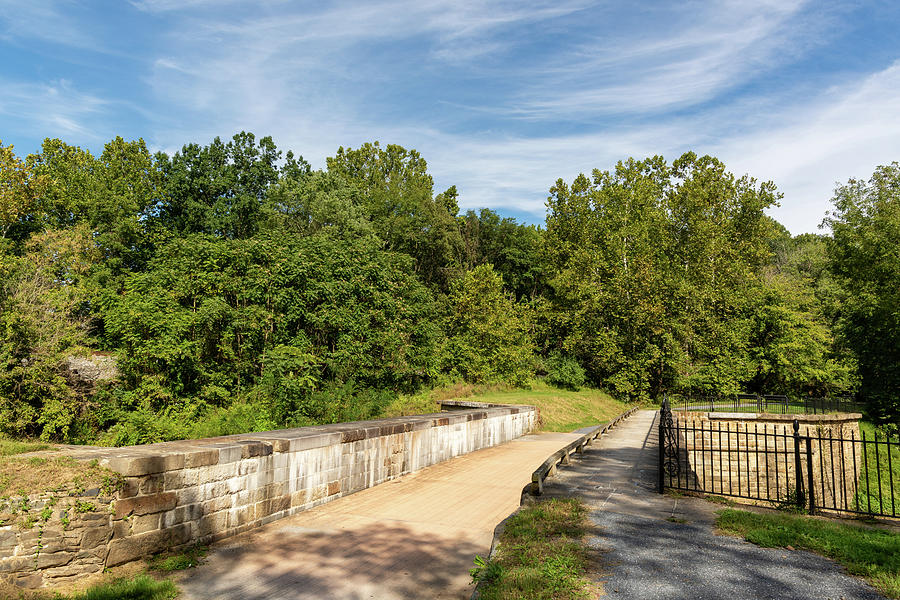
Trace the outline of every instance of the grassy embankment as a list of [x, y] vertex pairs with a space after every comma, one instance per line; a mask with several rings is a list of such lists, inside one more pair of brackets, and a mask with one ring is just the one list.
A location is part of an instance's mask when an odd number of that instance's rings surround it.
[[578, 499], [552, 499], [521, 510], [507, 521], [494, 558], [488, 561], [476, 557], [476, 568], [472, 569], [473, 580], [482, 581], [481, 600], [517, 600], [521, 599], [540, 600], [573, 600], [591, 597], [596, 586], [586, 577], [591, 552], [583, 540], [587, 530], [587, 508]]
[[455, 399], [491, 403], [536, 405], [540, 410], [542, 431], [568, 432], [579, 428], [598, 424], [609, 420], [628, 409], [628, 405], [613, 398], [603, 391], [587, 388], [576, 391], [560, 389], [537, 381], [530, 389], [512, 389], [502, 386], [489, 386], [457, 385], [445, 387], [414, 395], [403, 396], [386, 408], [385, 416], [398, 416], [436, 412], [440, 410], [440, 401]]
[[725, 508], [718, 516], [716, 526], [723, 532], [736, 535], [763, 547], [788, 547], [808, 550], [835, 560], [844, 565], [851, 574], [863, 577], [888, 598], [900, 598], [900, 534], [883, 530], [836, 522], [805, 516], [786, 514], [763, 514]]
[[[887, 440], [884, 431], [878, 428], [878, 454], [876, 455], [873, 444], [867, 444], [866, 460], [863, 465], [863, 456], [858, 457], [861, 463], [856, 498], [858, 510], [889, 515], [895, 514], [900, 515], [900, 448], [896, 436], [892, 436], [889, 461], [886, 444], [881, 443]], [[870, 422], [860, 421], [860, 431], [865, 434], [867, 442], [875, 441], [876, 426]]]

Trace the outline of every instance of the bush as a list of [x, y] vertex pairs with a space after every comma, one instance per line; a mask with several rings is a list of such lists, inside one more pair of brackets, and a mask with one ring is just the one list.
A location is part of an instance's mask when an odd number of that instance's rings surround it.
[[585, 383], [585, 369], [573, 358], [564, 355], [558, 352], [554, 352], [548, 358], [545, 363], [545, 367], [547, 372], [546, 378], [547, 382], [557, 387], [578, 391]]

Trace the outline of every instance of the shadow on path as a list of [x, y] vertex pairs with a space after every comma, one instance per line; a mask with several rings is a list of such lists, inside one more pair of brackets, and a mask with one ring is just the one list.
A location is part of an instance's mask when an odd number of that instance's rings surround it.
[[[191, 574], [180, 583], [189, 591], [188, 598], [236, 598], [255, 600], [340, 598], [350, 600], [378, 598], [422, 598], [422, 590], [447, 590], [430, 598], [461, 598], [471, 594], [466, 573], [446, 572], [446, 564], [471, 563], [474, 554], [485, 551], [477, 545], [420, 532], [401, 524], [373, 525], [351, 531], [311, 531], [296, 527], [283, 527], [265, 541], [241, 541], [218, 549], [216, 563]], [[277, 550], [267, 546], [277, 539]]]

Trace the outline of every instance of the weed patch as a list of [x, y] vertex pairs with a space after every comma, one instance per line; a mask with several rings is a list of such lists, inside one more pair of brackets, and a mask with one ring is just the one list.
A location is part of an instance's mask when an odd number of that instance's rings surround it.
[[572, 600], [590, 598], [591, 583], [585, 576], [588, 559], [588, 550], [582, 541], [586, 531], [586, 507], [576, 499], [552, 499], [521, 510], [508, 521], [501, 536], [496, 557], [490, 561], [477, 556], [471, 573], [475, 582], [484, 582], [481, 591], [481, 600], [545, 599]]
[[149, 562], [151, 570], [169, 572], [197, 567], [208, 552], [207, 546], [194, 546], [178, 554], [154, 556]]

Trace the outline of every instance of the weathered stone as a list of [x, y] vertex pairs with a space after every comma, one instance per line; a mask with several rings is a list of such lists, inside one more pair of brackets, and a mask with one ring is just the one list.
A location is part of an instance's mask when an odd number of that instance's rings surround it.
[[140, 516], [133, 516], [131, 519], [131, 531], [132, 535], [136, 535], [160, 529], [160, 514], [157, 513]]
[[202, 467], [216, 464], [219, 462], [220, 452], [216, 449], [205, 449], [201, 450], [193, 450], [185, 454], [185, 468], [191, 468]]
[[15, 573], [33, 569], [33, 559], [26, 555], [13, 557], [4, 559], [0, 559], [0, 573]]
[[42, 573], [38, 571], [19, 575], [18, 576], [15, 581], [15, 585], [27, 589], [36, 589], [43, 586], [44, 580]]
[[113, 521], [112, 532], [112, 539], [119, 539], [130, 535], [130, 525], [129, 521], [123, 520]]
[[50, 567], [56, 567], [68, 564], [75, 556], [75, 552], [62, 551], [49, 553], [45, 552], [39, 553], [33, 564], [38, 569], [42, 569]]
[[159, 530], [139, 535], [134, 535], [119, 539], [112, 540], [109, 545], [109, 551], [106, 563], [108, 567], [115, 566], [136, 560], [187, 542], [190, 535], [190, 528], [185, 525], [180, 525], [164, 530]]
[[144, 449], [144, 453], [140, 455], [103, 457], [99, 460], [100, 464], [125, 476], [133, 476], [146, 475], [184, 468], [185, 455], [180, 453], [164, 454], [152, 454], [150, 449]]
[[164, 492], [147, 496], [141, 496], [120, 500], [115, 505], [114, 519], [120, 519], [131, 514], [138, 515], [145, 515], [173, 509], [176, 505], [176, 494], [173, 492]]
[[203, 537], [224, 531], [228, 525], [228, 511], [220, 511], [220, 512], [202, 517], [198, 522], [198, 536]]
[[251, 440], [243, 441], [242, 454], [242, 458], [245, 459], [253, 457], [271, 455], [273, 451], [272, 445], [266, 442]]

